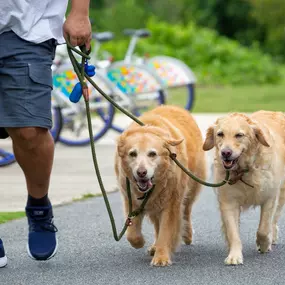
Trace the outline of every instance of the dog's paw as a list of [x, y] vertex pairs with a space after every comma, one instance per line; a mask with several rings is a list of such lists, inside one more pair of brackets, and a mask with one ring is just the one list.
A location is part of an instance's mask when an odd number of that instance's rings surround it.
[[193, 242], [193, 238], [194, 230], [191, 225], [187, 225], [187, 223], [184, 229], [184, 232], [182, 236], [182, 238], [185, 244], [187, 245], [191, 245]]
[[257, 237], [256, 242], [258, 252], [262, 253], [266, 253], [271, 251], [271, 246], [272, 242], [270, 236], [268, 235], [262, 235], [264, 234], [257, 233]]
[[238, 265], [243, 264], [243, 258], [242, 253], [231, 254], [231, 252], [225, 260], [224, 263], [227, 265]]
[[144, 247], [145, 241], [143, 237], [144, 236], [128, 236], [127, 239], [131, 245], [133, 247], [137, 249]]
[[272, 244], [257, 244], [257, 251], [262, 254], [270, 252], [272, 250], [271, 245]]
[[275, 245], [276, 245], [279, 237], [279, 228], [276, 224], [276, 226], [273, 226], [272, 240], [272, 244]]
[[191, 245], [192, 243], [192, 235], [190, 236], [183, 236], [183, 240], [186, 245]]
[[155, 245], [153, 245], [148, 248], [148, 253], [150, 256], [154, 256], [155, 255], [156, 249]]
[[172, 263], [169, 257], [165, 255], [155, 255], [152, 260], [151, 263], [152, 266], [158, 266], [162, 267], [166, 266], [170, 266]]

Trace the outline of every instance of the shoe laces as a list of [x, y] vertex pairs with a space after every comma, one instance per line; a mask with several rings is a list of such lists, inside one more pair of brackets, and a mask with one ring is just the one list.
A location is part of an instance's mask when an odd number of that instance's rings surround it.
[[53, 216], [48, 217], [44, 216], [44, 217], [32, 215], [30, 217], [30, 223], [31, 221], [30, 227], [31, 225], [31, 230], [36, 232], [45, 231], [54, 232], [54, 233], [58, 231], [57, 227], [53, 224]]

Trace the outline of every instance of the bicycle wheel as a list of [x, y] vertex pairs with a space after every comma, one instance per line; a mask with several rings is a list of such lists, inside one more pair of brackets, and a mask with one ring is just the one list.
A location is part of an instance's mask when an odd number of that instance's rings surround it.
[[62, 129], [63, 125], [63, 120], [61, 110], [61, 108], [57, 106], [53, 106], [52, 109], [52, 116], [53, 126], [51, 130], [50, 131], [53, 138], [56, 143], [59, 139], [60, 133]]
[[0, 167], [6, 166], [11, 164], [15, 162], [16, 160], [15, 161], [15, 156], [11, 153], [7, 152], [2, 149], [0, 149]]
[[188, 100], [186, 104], [185, 109], [190, 111], [191, 109], [192, 111], [195, 99], [195, 89], [194, 84], [189, 84], [187, 85], [188, 93]]
[[[69, 96], [74, 86], [78, 81], [76, 75], [70, 65], [68, 65], [60, 69], [54, 76], [54, 88], [58, 89], [55, 93], [63, 103], [62, 106], [63, 126], [59, 137], [59, 141], [64, 144], [70, 146], [83, 146], [90, 143], [84, 100], [83, 98], [76, 104], [69, 102]], [[94, 137], [93, 138], [95, 142], [105, 135], [111, 126], [115, 112], [113, 105], [106, 100], [88, 83], [90, 98], [90, 108], [91, 112]], [[113, 89], [109, 82], [99, 70], [93, 80], [102, 89], [109, 95], [113, 94]]]
[[157, 56], [146, 60], [145, 64], [162, 79], [163, 85], [168, 90], [167, 97], [167, 102], [171, 104], [179, 106], [189, 110], [193, 109], [194, 97], [194, 85], [196, 81], [196, 77], [192, 71], [188, 66], [178, 59], [166, 56]]

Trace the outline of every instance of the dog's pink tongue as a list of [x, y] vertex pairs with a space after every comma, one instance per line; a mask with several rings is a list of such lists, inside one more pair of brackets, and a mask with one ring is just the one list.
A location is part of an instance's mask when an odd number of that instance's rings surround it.
[[151, 188], [153, 185], [151, 181], [152, 180], [148, 180], [147, 184], [148, 182], [148, 188]]
[[233, 161], [226, 161], [224, 162], [227, 167], [231, 166], [233, 163]]

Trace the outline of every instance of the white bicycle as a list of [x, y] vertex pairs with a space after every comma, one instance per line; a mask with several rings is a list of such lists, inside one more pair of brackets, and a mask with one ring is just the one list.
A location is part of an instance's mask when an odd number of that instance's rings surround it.
[[[146, 68], [135, 64], [113, 63], [109, 60], [98, 60], [98, 53], [101, 43], [108, 41], [113, 39], [113, 34], [109, 32], [92, 34], [96, 44], [94, 50], [90, 55], [91, 58], [90, 63], [94, 63], [96, 67], [96, 74], [93, 79], [96, 84], [108, 95], [112, 97], [119, 105], [129, 110], [137, 115], [146, 109], [164, 102], [164, 95], [161, 83], [155, 75]], [[77, 104], [70, 102], [69, 96], [74, 86], [78, 81], [77, 77], [68, 58], [65, 45], [58, 47], [53, 67], [53, 80], [54, 88], [53, 95], [54, 105], [60, 106], [63, 118], [63, 125], [62, 130], [59, 136], [59, 141], [67, 145], [84, 145], [89, 143], [88, 131], [86, 119], [85, 106], [82, 98]], [[112, 126], [115, 113], [114, 107], [106, 100], [89, 84], [90, 90], [90, 107], [92, 111], [94, 135], [94, 141], [99, 139], [112, 127], [119, 131], [124, 129]], [[121, 81], [117, 81], [117, 84], [110, 80], [110, 75], [116, 76], [118, 70], [121, 77]]]

